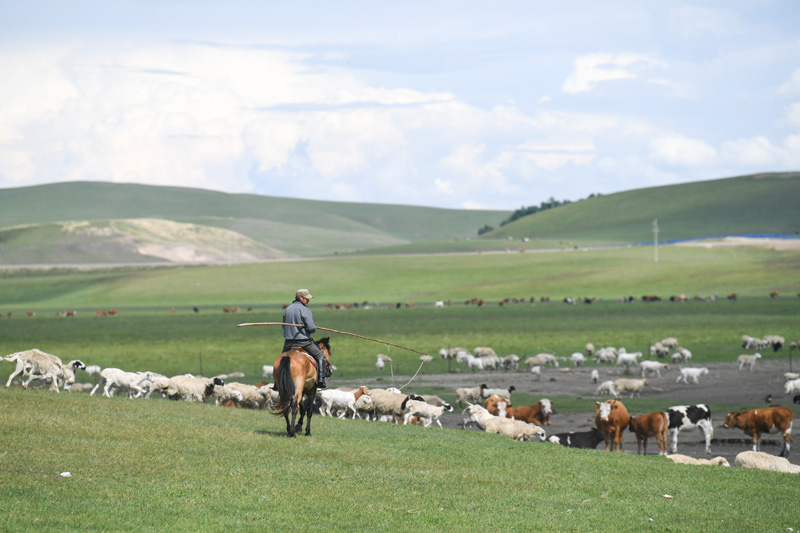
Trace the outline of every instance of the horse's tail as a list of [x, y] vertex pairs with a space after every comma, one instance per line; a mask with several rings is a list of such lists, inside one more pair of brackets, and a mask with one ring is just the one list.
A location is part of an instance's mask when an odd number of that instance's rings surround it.
[[277, 371], [277, 381], [279, 388], [279, 400], [275, 407], [275, 414], [278, 416], [284, 416], [288, 414], [295, 394], [295, 386], [292, 379], [290, 366], [291, 364], [291, 359], [288, 355], [282, 358]]

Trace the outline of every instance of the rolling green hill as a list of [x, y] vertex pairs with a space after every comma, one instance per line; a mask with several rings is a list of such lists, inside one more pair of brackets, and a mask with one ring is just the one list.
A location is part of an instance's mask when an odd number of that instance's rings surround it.
[[[498, 228], [510, 212], [458, 210], [396, 205], [329, 202], [226, 193], [195, 189], [127, 184], [76, 182], [0, 190], [0, 264], [128, 263], [179, 262], [212, 263], [247, 262], [294, 257], [318, 257], [353, 253], [376, 254], [458, 252], [614, 245], [653, 242], [652, 221], [658, 219], [660, 242], [728, 235], [773, 233], [800, 236], [800, 217], [795, 206], [800, 195], [800, 172], [762, 174], [642, 189], [594, 197], [530, 215]], [[477, 230], [486, 224], [498, 229], [477, 238]]]
[[[194, 249], [199, 261], [246, 261], [291, 256], [322, 256], [402, 243], [467, 238], [485, 224], [496, 225], [507, 216], [508, 212], [459, 210], [394, 205], [329, 202], [226, 193], [195, 189], [95, 182], [73, 182], [0, 190], [0, 264], [42, 263], [150, 262], [166, 260], [167, 248], [184, 245]], [[151, 219], [147, 235], [132, 227], [132, 219]], [[92, 232], [75, 233], [73, 222], [91, 222]], [[153, 240], [162, 245], [161, 255], [142, 252], [142, 247], [152, 249]], [[179, 231], [171, 221], [189, 225]], [[218, 228], [226, 232], [212, 232], [207, 228]], [[157, 220], [165, 221], [160, 229]], [[178, 252], [175, 261], [182, 261]]]

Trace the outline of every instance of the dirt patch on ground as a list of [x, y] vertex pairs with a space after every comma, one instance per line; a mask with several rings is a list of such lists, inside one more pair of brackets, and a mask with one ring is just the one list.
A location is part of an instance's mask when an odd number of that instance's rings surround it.
[[[789, 371], [789, 359], [759, 360], [754, 371], [739, 371], [737, 363], [710, 363], [685, 366], [708, 367], [709, 374], [701, 376], [699, 384], [676, 383], [679, 364], [662, 371], [661, 377], [648, 377], [648, 384], [642, 393], [642, 397], [665, 398], [664, 409], [674, 405], [718, 402], [744, 406], [748, 409], [780, 405], [792, 406], [793, 395], [784, 395], [783, 374]], [[513, 385], [516, 391], [542, 397], [551, 397], [569, 395], [586, 399], [587, 411], [583, 413], [558, 413], [558, 405], [549, 425], [545, 427], [548, 434], [587, 430], [594, 426], [593, 401], [609, 399], [596, 394], [597, 385], [592, 383], [590, 373], [593, 367], [549, 369], [543, 371], [540, 381], [534, 381], [531, 374], [522, 371], [512, 372], [468, 372], [432, 375], [421, 373], [403, 391], [410, 392], [416, 388], [436, 386], [453, 390], [459, 387], [472, 387], [485, 383], [490, 387], [506, 388]], [[714, 435], [711, 446], [712, 456], [722, 455], [732, 464], [736, 454], [752, 449], [752, 440], [740, 430], [722, 428], [725, 413], [712, 412]], [[678, 451], [683, 454], [702, 457], [704, 453], [704, 441], [702, 432], [696, 430], [680, 433], [678, 441]], [[778, 434], [762, 435], [762, 451], [776, 455], [782, 450], [783, 440]], [[380, 380], [361, 380], [357, 383], [338, 382], [334, 377], [331, 384], [335, 386], [357, 386], [364, 385], [383, 388], [391, 386], [391, 381], [385, 377]], [[442, 417], [442, 424], [447, 429], [460, 431], [463, 415], [455, 405], [456, 411]], [[604, 366], [598, 368], [601, 381], [622, 378], [622, 367]], [[623, 444], [626, 453], [636, 453], [636, 439], [632, 433], [626, 432]], [[658, 446], [654, 439], [649, 439], [648, 454], [658, 454]], [[399, 386], [405, 384], [411, 377], [395, 375], [394, 382]], [[800, 464], [800, 454], [795, 449], [788, 459], [795, 464]], [[800, 372], [800, 362], [794, 361], [793, 371]], [[764, 400], [769, 396], [772, 400], [771, 404]]]

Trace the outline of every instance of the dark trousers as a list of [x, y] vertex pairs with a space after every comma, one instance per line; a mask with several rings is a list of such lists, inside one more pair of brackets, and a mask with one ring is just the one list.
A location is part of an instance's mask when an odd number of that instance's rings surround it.
[[283, 347], [282, 352], [286, 352], [293, 348], [302, 348], [314, 358], [317, 362], [319, 380], [323, 382], [326, 375], [326, 362], [325, 355], [316, 343], [312, 340], [298, 340], [286, 339]]

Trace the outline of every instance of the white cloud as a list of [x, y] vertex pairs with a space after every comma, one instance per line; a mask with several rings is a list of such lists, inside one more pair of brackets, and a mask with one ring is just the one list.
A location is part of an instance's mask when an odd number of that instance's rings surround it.
[[800, 102], [796, 102], [789, 105], [786, 110], [786, 120], [790, 127], [796, 129], [800, 129]]
[[707, 167], [717, 163], [717, 153], [715, 149], [704, 141], [679, 135], [668, 135], [653, 139], [650, 144], [652, 157], [657, 160], [670, 166], [690, 168]]
[[562, 85], [562, 91], [571, 94], [593, 90], [599, 82], [624, 79], [632, 79], [637, 77], [635, 70], [643, 65], [661, 65], [661, 63], [646, 56], [634, 55], [589, 54], [575, 58], [573, 71]]
[[737, 166], [743, 166], [753, 168], [759, 168], [770, 169], [779, 164], [782, 158], [782, 150], [772, 145], [769, 139], [764, 136], [759, 136], [751, 139], [741, 139], [722, 143], [720, 152], [722, 159], [728, 163]]
[[785, 96], [793, 96], [800, 95], [800, 67], [794, 71], [790, 79], [779, 87], [778, 94]]

